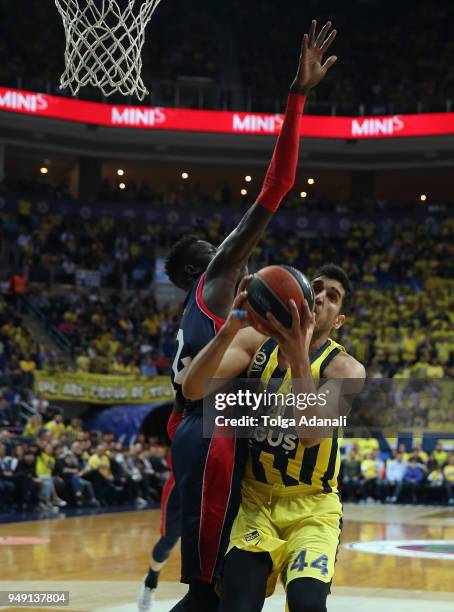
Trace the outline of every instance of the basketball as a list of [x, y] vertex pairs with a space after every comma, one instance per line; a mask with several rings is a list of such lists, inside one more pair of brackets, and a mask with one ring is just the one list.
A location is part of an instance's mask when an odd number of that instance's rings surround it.
[[266, 313], [271, 312], [281, 324], [288, 328], [292, 325], [291, 313], [288, 305], [290, 299], [294, 300], [301, 315], [305, 299], [311, 311], [314, 303], [314, 294], [310, 283], [306, 276], [293, 267], [284, 265], [280, 266], [273, 265], [264, 268], [255, 274], [247, 287], [248, 297], [245, 306], [252, 325], [259, 331], [272, 335], [273, 331], [266, 318]]

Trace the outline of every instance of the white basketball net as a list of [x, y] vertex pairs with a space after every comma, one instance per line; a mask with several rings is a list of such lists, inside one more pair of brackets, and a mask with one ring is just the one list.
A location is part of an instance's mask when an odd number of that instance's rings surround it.
[[66, 35], [65, 70], [61, 77], [60, 89], [68, 88], [75, 96], [81, 87], [89, 85], [100, 88], [106, 97], [118, 91], [124, 95], [136, 95], [141, 101], [149, 93], [141, 78], [142, 61], [141, 53], [145, 38], [145, 28], [158, 4], [162, 0], [123, 0], [123, 8], [119, 7], [120, 0], [54, 0], [63, 21]]

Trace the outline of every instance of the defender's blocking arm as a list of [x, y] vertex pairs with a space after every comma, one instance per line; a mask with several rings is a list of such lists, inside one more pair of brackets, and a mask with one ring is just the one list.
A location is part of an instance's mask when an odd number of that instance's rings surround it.
[[210, 310], [220, 317], [225, 318], [230, 308], [238, 279], [252, 252], [284, 197], [293, 186], [295, 179], [299, 147], [301, 118], [307, 95], [324, 77], [337, 58], [331, 55], [322, 66], [322, 58], [336, 36], [336, 29], [328, 35], [332, 22], [327, 22], [316, 39], [315, 35], [317, 23], [313, 20], [310, 33], [304, 35], [297, 74], [291, 87], [284, 119], [269, 168], [265, 177], [262, 189], [255, 204], [249, 209], [233, 232], [222, 243], [207, 270], [203, 291], [203, 298]]

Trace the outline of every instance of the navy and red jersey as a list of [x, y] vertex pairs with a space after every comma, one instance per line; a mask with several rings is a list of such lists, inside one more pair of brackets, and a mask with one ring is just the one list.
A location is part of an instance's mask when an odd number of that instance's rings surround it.
[[176, 395], [175, 409], [180, 412], [187, 408], [193, 411], [201, 408], [203, 401], [192, 402], [184, 398], [182, 392], [182, 386], [185, 370], [189, 365], [194, 357], [209, 343], [224, 324], [224, 320], [210, 312], [203, 300], [202, 294], [206, 272], [195, 282], [186, 299], [177, 338], [177, 347], [172, 366], [171, 376]]
[[[203, 301], [202, 293], [205, 276], [204, 274], [191, 290], [187, 298], [177, 338], [178, 344], [173, 366], [172, 378], [176, 394], [176, 405], [185, 415], [178, 427], [172, 422], [174, 436], [172, 442], [173, 469], [180, 499], [181, 525], [182, 581], [189, 583], [194, 580], [211, 582], [218, 573], [224, 557], [232, 524], [239, 504], [240, 485], [246, 454], [239, 446], [244, 440], [239, 441], [234, 438], [216, 437], [204, 437], [203, 426], [203, 400], [192, 402], [183, 398], [181, 385], [184, 379], [184, 371], [199, 352], [212, 340], [225, 321], [211, 313]], [[174, 410], [174, 419], [179, 418]]]

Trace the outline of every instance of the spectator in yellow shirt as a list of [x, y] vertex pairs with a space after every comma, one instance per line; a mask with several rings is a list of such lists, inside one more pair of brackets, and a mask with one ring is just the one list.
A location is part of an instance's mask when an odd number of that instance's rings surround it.
[[90, 369], [90, 357], [86, 354], [82, 353], [78, 355], [76, 359], [77, 371], [84, 372], [88, 372]]
[[427, 464], [429, 458], [427, 453], [426, 452], [422, 450], [420, 445], [418, 445], [414, 447], [414, 449], [408, 455], [405, 459], [406, 461], [410, 461], [414, 460], [418, 463], [425, 465]]
[[437, 442], [435, 449], [433, 452], [433, 456], [439, 466], [442, 467], [447, 463], [448, 459], [448, 452], [443, 449], [443, 445], [442, 442]]
[[373, 451], [379, 450], [379, 444], [377, 438], [364, 437], [366, 438], [359, 438], [354, 441], [357, 443], [360, 457], [363, 459], [369, 454]]
[[363, 485], [363, 489], [362, 493], [364, 499], [371, 500], [376, 499], [376, 488], [378, 476], [377, 462], [375, 456], [374, 458], [374, 453], [371, 452], [366, 455], [366, 458], [362, 460], [361, 465], [361, 470], [362, 476], [364, 480]]
[[444, 374], [444, 369], [442, 365], [438, 363], [436, 358], [431, 358], [430, 363], [426, 369], [426, 374], [428, 378], [436, 378], [440, 379], [443, 378]]
[[55, 467], [56, 461], [54, 455], [54, 449], [51, 444], [47, 444], [44, 449], [37, 458], [35, 470], [36, 470], [36, 475], [42, 483], [40, 494], [40, 498], [41, 502], [46, 509], [57, 509], [66, 506], [66, 502], [58, 497], [55, 488], [52, 474]]
[[51, 477], [55, 466], [56, 461], [54, 457], [54, 452], [52, 444], [47, 444], [45, 448], [37, 458], [36, 467], [36, 474], [39, 478], [44, 477]]
[[106, 452], [106, 444], [99, 444], [96, 448], [95, 453], [89, 458], [87, 466], [81, 475], [88, 480], [92, 482], [95, 490], [96, 497], [104, 503], [111, 504], [117, 502], [117, 493], [122, 491], [121, 487], [115, 487], [110, 465], [110, 460]]
[[36, 438], [39, 432], [42, 428], [42, 420], [41, 415], [35, 414], [28, 420], [24, 428], [22, 435], [25, 437]]
[[64, 434], [66, 429], [63, 421], [63, 417], [61, 414], [57, 413], [52, 421], [46, 423], [45, 428], [51, 432], [53, 438], [58, 439], [63, 432]]
[[110, 466], [110, 462], [109, 458], [106, 453], [106, 448], [104, 444], [101, 444], [97, 446], [95, 453], [90, 458], [88, 462], [89, 467], [93, 470], [99, 471], [103, 477], [113, 482], [113, 477]]
[[34, 372], [36, 369], [36, 364], [29, 353], [28, 353], [23, 356], [19, 363], [20, 367], [20, 369], [24, 372]]

